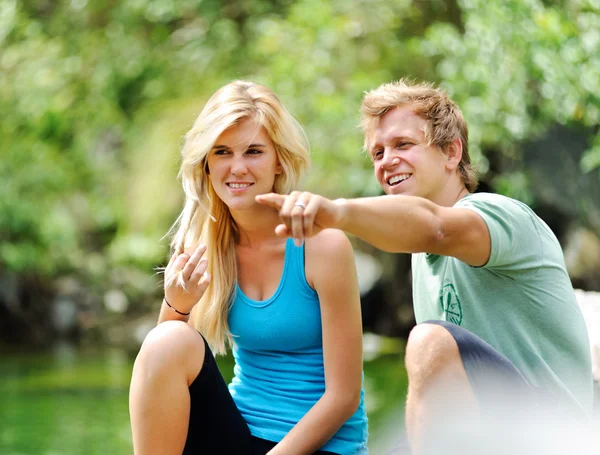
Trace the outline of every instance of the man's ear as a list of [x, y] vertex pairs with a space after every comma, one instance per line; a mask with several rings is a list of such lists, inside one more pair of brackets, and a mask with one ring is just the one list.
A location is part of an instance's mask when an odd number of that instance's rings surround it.
[[460, 138], [457, 138], [445, 147], [445, 154], [447, 159], [446, 168], [450, 170], [456, 169], [459, 165], [461, 161], [462, 157], [462, 142]]

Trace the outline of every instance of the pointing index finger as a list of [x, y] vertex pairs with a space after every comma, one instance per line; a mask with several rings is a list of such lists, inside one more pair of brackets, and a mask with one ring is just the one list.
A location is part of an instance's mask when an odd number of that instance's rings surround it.
[[285, 201], [287, 196], [285, 195], [274, 193], [270, 193], [266, 194], [258, 195], [255, 198], [256, 202], [273, 207], [277, 210], [280, 210], [283, 205]]

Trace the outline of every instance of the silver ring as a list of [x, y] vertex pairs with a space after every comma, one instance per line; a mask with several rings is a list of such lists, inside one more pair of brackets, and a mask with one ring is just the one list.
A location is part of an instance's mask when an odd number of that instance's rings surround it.
[[306, 206], [300, 201], [296, 201], [294, 204], [294, 206], [303, 207], [301, 208], [306, 209]]

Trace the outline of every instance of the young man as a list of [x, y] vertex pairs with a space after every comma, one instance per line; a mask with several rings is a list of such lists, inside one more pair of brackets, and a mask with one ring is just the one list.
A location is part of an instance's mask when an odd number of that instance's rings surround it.
[[273, 194], [258, 196], [257, 200], [278, 209], [283, 222], [275, 231], [280, 235], [293, 237], [299, 242], [325, 228], [340, 228], [385, 251], [412, 253], [414, 307], [417, 324], [409, 336], [405, 357], [409, 380], [406, 421], [408, 434], [415, 453], [430, 452], [433, 433], [448, 409], [460, 410], [462, 416], [479, 416], [502, 405], [550, 403], [553, 408], [569, 415], [587, 415], [592, 407], [592, 381], [589, 346], [585, 324], [577, 304], [558, 241], [546, 224], [524, 203], [495, 194], [473, 193], [477, 185], [477, 178], [470, 164], [467, 126], [460, 110], [444, 91], [429, 84], [415, 84], [404, 80], [383, 85], [365, 95], [361, 109], [366, 148], [373, 162], [375, 175], [386, 195], [380, 197], [332, 200], [311, 193]]

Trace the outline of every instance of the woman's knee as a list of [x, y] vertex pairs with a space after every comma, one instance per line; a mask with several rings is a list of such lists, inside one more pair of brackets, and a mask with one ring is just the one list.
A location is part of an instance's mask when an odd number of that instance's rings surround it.
[[143, 342], [135, 363], [143, 364], [144, 370], [149, 374], [158, 373], [167, 369], [174, 373], [178, 371], [188, 374], [191, 365], [192, 371], [199, 360], [204, 358], [204, 342], [199, 333], [187, 323], [180, 321], [165, 321], [150, 331]]

